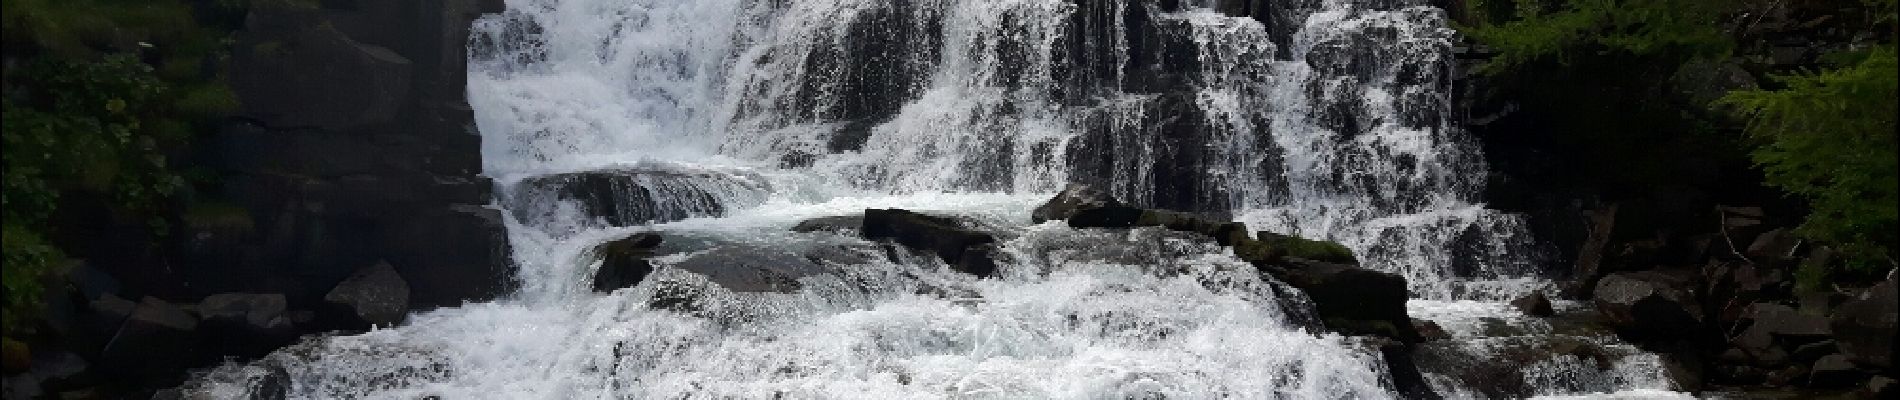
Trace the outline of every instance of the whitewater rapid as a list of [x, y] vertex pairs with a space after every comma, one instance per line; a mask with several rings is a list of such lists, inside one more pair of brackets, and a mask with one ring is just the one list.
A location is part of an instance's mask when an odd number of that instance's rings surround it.
[[[1303, 295], [1260, 274], [1225, 248], [1152, 229], [1093, 231], [1029, 222], [1029, 210], [1069, 182], [1093, 180], [1130, 203], [1202, 205], [1259, 229], [1338, 241], [1354, 249], [1366, 266], [1406, 276], [1421, 318], [1445, 321], [1457, 338], [1484, 346], [1469, 326], [1480, 318], [1523, 318], [1495, 302], [1547, 286], [1536, 274], [1540, 254], [1516, 218], [1479, 205], [1485, 168], [1482, 157], [1450, 118], [1451, 33], [1440, 11], [1415, 2], [1285, 1], [1282, 17], [1299, 23], [1282, 45], [1257, 19], [1228, 16], [1193, 0], [1167, 11], [1151, 1], [975, 0], [509, 0], [507, 12], [478, 20], [471, 41], [469, 96], [482, 135], [485, 173], [498, 181], [520, 288], [504, 299], [415, 314], [403, 326], [313, 340], [255, 362], [218, 368], [188, 387], [211, 398], [240, 398], [280, 389], [293, 398], [1397, 398], [1377, 344], [1314, 329]], [[980, 279], [950, 270], [936, 258], [888, 253], [854, 236], [789, 231], [804, 219], [862, 213], [866, 208], [897, 208], [962, 218], [999, 233], [1004, 262], [996, 279]], [[639, 180], [661, 195], [686, 187], [709, 194], [722, 208], [681, 208], [684, 219], [618, 225], [604, 223], [568, 200], [522, 186], [538, 177], [603, 170], [637, 171], [673, 180]], [[725, 252], [771, 258], [819, 250], [857, 254], [856, 262], [830, 264], [791, 293], [736, 293], [669, 265], [696, 254]], [[638, 232], [652, 232], [702, 248], [656, 258], [657, 271], [637, 287], [592, 293], [590, 247]], [[1550, 395], [1622, 391], [1629, 396], [1671, 395], [1651, 360], [1635, 357], [1608, 374], [1550, 365]], [[1167, 91], [1147, 90], [1137, 62], [1157, 57], [1145, 34], [1194, 51]], [[688, 313], [649, 306], [680, 287], [696, 290], [698, 307]], [[1470, 396], [1456, 381], [1434, 379], [1434, 388], [1451, 397]], [[1196, 147], [1159, 139], [1192, 126]], [[1195, 161], [1193, 172], [1168, 176], [1172, 160]], [[840, 66], [853, 51], [876, 56]], [[1191, 197], [1158, 187], [1197, 187]]]

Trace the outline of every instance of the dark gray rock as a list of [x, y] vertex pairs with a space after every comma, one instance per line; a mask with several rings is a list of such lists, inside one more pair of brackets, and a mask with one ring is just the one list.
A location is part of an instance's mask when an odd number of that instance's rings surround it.
[[101, 308], [113, 313], [128, 311], [112, 337], [99, 352], [98, 362], [104, 370], [123, 375], [129, 379], [161, 381], [182, 378], [183, 368], [206, 358], [197, 350], [200, 321], [184, 309], [165, 301], [148, 296], [124, 311], [126, 302], [111, 301], [117, 297], [108, 296], [94, 303], [106, 302], [114, 304]]
[[1854, 364], [1844, 355], [1835, 354], [1822, 357], [1811, 366], [1807, 384], [1811, 387], [1836, 388], [1850, 387], [1857, 383], [1863, 382], [1867, 374], [1856, 369]]
[[888, 240], [903, 246], [936, 255], [951, 266], [974, 266], [980, 268], [986, 264], [993, 271], [994, 260], [989, 260], [990, 253], [977, 246], [995, 243], [995, 238], [990, 234], [965, 228], [962, 224], [953, 219], [922, 214], [899, 209], [867, 209], [862, 231], [864, 238], [874, 240]]
[[1311, 301], [1319, 319], [1330, 329], [1347, 335], [1372, 335], [1390, 338], [1406, 343], [1416, 343], [1423, 340], [1405, 309], [1409, 294], [1404, 278], [1392, 274], [1360, 268], [1356, 266], [1292, 258], [1287, 258], [1278, 264], [1255, 263], [1262, 271], [1304, 292]]
[[1833, 340], [1825, 340], [1817, 342], [1805, 344], [1796, 347], [1790, 354], [1790, 361], [1797, 363], [1811, 363], [1818, 360], [1824, 356], [1839, 353], [1838, 346]]
[[384, 261], [360, 270], [332, 289], [324, 298], [325, 302], [344, 312], [346, 316], [361, 324], [380, 326], [390, 326], [402, 322], [409, 311], [410, 291], [408, 282], [390, 265]]
[[217, 354], [244, 357], [258, 357], [295, 341], [298, 332], [287, 311], [287, 300], [283, 294], [262, 294], [228, 293], [209, 296], [199, 302], [197, 309], [209, 344]]
[[860, 215], [853, 216], [835, 216], [815, 218], [799, 222], [791, 230], [795, 232], [805, 233], [818, 232], [854, 232], [860, 230], [863, 225], [864, 217]]
[[295, 127], [348, 128], [391, 121], [410, 98], [414, 65], [409, 59], [387, 48], [358, 41], [331, 25], [322, 24], [321, 11], [311, 7], [297, 7], [288, 2], [259, 2], [252, 9], [233, 52], [232, 83], [240, 98], [244, 114], [269, 121], [276, 126]]
[[1603, 277], [1596, 286], [1592, 300], [1607, 322], [1624, 336], [1640, 340], [1659, 339], [1682, 339], [1694, 337], [1702, 332], [1703, 317], [1699, 301], [1694, 292], [1693, 279], [1680, 271], [1653, 270], [1649, 271], [1614, 273]]
[[1510, 304], [1525, 314], [1538, 317], [1548, 317], [1555, 314], [1553, 307], [1550, 301], [1541, 291], [1537, 291], [1512, 301]]
[[735, 207], [752, 205], [764, 199], [771, 189], [762, 177], [747, 173], [641, 167], [621, 167], [607, 169], [539, 176], [525, 179], [512, 186], [512, 193], [505, 194], [518, 218], [528, 220], [554, 211], [544, 208], [559, 205], [555, 200], [573, 203], [586, 215], [610, 226], [631, 226], [703, 216], [719, 216]]
[[798, 279], [825, 273], [830, 270], [798, 254], [783, 250], [738, 244], [724, 244], [713, 248], [697, 252], [679, 261], [669, 264], [670, 267], [705, 276], [713, 283], [733, 292], [757, 292], [790, 293], [803, 288]]
[[1896, 305], [1900, 300], [1896, 295], [1896, 280], [1891, 272], [1888, 279], [1864, 291], [1852, 299], [1842, 304], [1834, 311], [1829, 325], [1843, 355], [1856, 364], [1876, 369], [1894, 369], [1896, 331], [1900, 316], [1900, 305]]
[[1068, 226], [1075, 228], [1127, 228], [1134, 227], [1146, 211], [1139, 208], [1124, 206], [1107, 206], [1080, 210], [1073, 213], [1066, 221]]
[[1793, 258], [1795, 249], [1802, 241], [1786, 228], [1779, 228], [1762, 234], [1755, 239], [1747, 248], [1745, 252], [1749, 257], [1759, 260], [1775, 260]]
[[1737, 347], [1749, 352], [1756, 354], [1758, 358], [1767, 361], [1779, 361], [1787, 357], [1787, 350], [1794, 349], [1795, 345], [1786, 345], [1782, 343], [1806, 343], [1822, 340], [1831, 335], [1827, 318], [1803, 314], [1788, 306], [1768, 303], [1757, 303], [1750, 306], [1745, 319], [1749, 326], [1731, 341]]
[[1871, 399], [1887, 399], [1900, 398], [1900, 383], [1893, 378], [1885, 376], [1874, 376], [1867, 380], [1861, 390], [1861, 394]]
[[262, 333], [289, 330], [291, 326], [287, 313], [287, 300], [283, 294], [264, 294], [229, 293], [209, 296], [199, 302], [197, 310], [205, 324], [237, 327], [249, 331]]
[[594, 256], [599, 258], [601, 265], [592, 280], [593, 291], [606, 292], [636, 285], [653, 271], [653, 267], [649, 259], [654, 253], [654, 249], [662, 243], [662, 237], [655, 233], [639, 233], [604, 243], [594, 249]]
[[1049, 200], [1032, 211], [1031, 217], [1032, 223], [1040, 223], [1053, 220], [1066, 220], [1080, 211], [1104, 207], [1120, 206], [1121, 202], [1104, 192], [1094, 187], [1081, 184], [1070, 184]]
[[417, 310], [459, 305], [465, 302], [489, 300], [506, 293], [513, 285], [514, 273], [509, 255], [511, 251], [500, 211], [485, 206], [453, 204], [438, 208], [427, 208], [393, 220], [385, 226], [377, 250], [400, 275], [408, 278], [410, 308]]

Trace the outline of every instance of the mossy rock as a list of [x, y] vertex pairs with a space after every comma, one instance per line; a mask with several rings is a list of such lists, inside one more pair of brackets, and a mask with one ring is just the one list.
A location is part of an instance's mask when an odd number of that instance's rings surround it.
[[1273, 248], [1277, 249], [1285, 256], [1325, 262], [1347, 264], [1359, 264], [1351, 250], [1335, 242], [1313, 240], [1262, 231], [1258, 233], [1258, 240]]
[[189, 207], [180, 219], [190, 228], [204, 230], [236, 231], [247, 232], [252, 231], [255, 227], [255, 222], [249, 211], [241, 207], [226, 203], [199, 203]]

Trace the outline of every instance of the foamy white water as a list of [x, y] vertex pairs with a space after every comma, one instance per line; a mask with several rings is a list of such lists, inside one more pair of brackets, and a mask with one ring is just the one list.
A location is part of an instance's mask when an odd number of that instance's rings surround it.
[[[1366, 266], [1404, 275], [1416, 296], [1438, 301], [1412, 307], [1423, 318], [1443, 321], [1474, 347], [1485, 344], [1462, 320], [1511, 313], [1494, 301], [1546, 286], [1535, 274], [1537, 253], [1517, 218], [1482, 208], [1483, 157], [1449, 118], [1450, 32], [1438, 10], [1410, 3], [1375, 7], [1351, 0], [1288, 1], [1283, 11], [1302, 23], [1282, 48], [1257, 20], [1219, 14], [1207, 0], [1165, 11], [1152, 1], [974, 0], [510, 0], [509, 11], [476, 22], [468, 93], [484, 138], [484, 167], [501, 186], [521, 289], [503, 300], [417, 314], [404, 326], [311, 341], [258, 362], [221, 368], [189, 386], [211, 397], [244, 397], [275, 386], [294, 398], [1385, 398], [1398, 396], [1378, 352], [1361, 340], [1313, 330], [1304, 298], [1218, 247], [1156, 230], [1086, 231], [1028, 221], [1029, 210], [1068, 181], [1092, 181], [1128, 202], [1226, 212], [1255, 228], [1339, 241], [1359, 253]], [[860, 213], [867, 208], [897, 208], [964, 217], [999, 234], [1004, 255], [998, 279], [978, 279], [949, 270], [933, 257], [888, 257], [873, 244], [848, 236], [787, 230], [803, 219]], [[818, 250], [862, 255], [803, 279], [792, 293], [734, 293], [670, 265], [696, 254], [729, 252], [745, 257], [797, 257]], [[589, 292], [591, 245], [645, 230], [700, 248], [655, 260], [661, 269], [637, 286], [604, 294]], [[634, 224], [606, 224], [581, 205], [530, 181], [603, 169], [635, 175], [619, 191], [649, 193], [656, 213], [684, 216]], [[1588, 390], [1667, 389], [1636, 361], [1582, 387]], [[650, 302], [695, 292], [691, 312], [654, 309]], [[1554, 364], [1534, 370], [1560, 382], [1575, 368]], [[1440, 391], [1453, 398], [1469, 392], [1441, 384]]]

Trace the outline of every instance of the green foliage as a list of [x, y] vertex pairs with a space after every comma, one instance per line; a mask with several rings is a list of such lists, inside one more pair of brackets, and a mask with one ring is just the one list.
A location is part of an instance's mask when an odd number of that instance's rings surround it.
[[[1734, 46], [1730, 35], [1721, 28], [1722, 19], [1738, 10], [1738, 0], [1571, 0], [1558, 2], [1550, 11], [1542, 0], [1488, 0], [1475, 2], [1471, 13], [1480, 17], [1478, 26], [1463, 27], [1465, 33], [1497, 51], [1497, 55], [1480, 72], [1495, 74], [1526, 64], [1541, 61], [1553, 61], [1566, 64], [1574, 58], [1616, 53], [1641, 57], [1661, 56], [1683, 60], [1690, 58], [1725, 55]], [[1515, 7], [1499, 8], [1499, 3], [1509, 1]]]
[[1776, 77], [1783, 89], [1732, 92], [1718, 103], [1730, 106], [1749, 120], [1745, 132], [1756, 145], [1750, 155], [1765, 173], [1768, 184], [1807, 200], [1812, 210], [1798, 232], [1808, 238], [1834, 244], [1851, 259], [1850, 264], [1865, 269], [1892, 264], [1900, 223], [1900, 154], [1896, 154], [1896, 114], [1900, 108], [1900, 68], [1896, 68], [1896, 51], [1891, 44], [1859, 53], [1854, 62], [1835, 69]]
[[[4, 182], [0, 182], [0, 211], [5, 221], [6, 312], [9, 329], [36, 309], [36, 277], [66, 257], [59, 249], [73, 249], [75, 244], [58, 240], [86, 240], [51, 222], [61, 209], [83, 198], [106, 200], [105, 209], [70, 209], [66, 212], [109, 212], [109, 221], [143, 222], [160, 236], [167, 232], [177, 193], [190, 187], [169, 158], [189, 150], [193, 138], [218, 117], [237, 109], [236, 99], [219, 74], [234, 20], [241, 20], [245, 0], [195, 2], [180, 0], [8, 0], [0, 3], [0, 33], [4, 33], [4, 76], [0, 78], [0, 123], [0, 153], [4, 154]], [[214, 24], [200, 24], [199, 16], [212, 16]]]
[[10, 334], [21, 331], [25, 322], [36, 316], [41, 292], [42, 275], [58, 262], [62, 262], [65, 257], [55, 248], [45, 243], [38, 234], [20, 225], [8, 222], [0, 233], [0, 249], [5, 253], [0, 265], [0, 289], [4, 289], [4, 317], [0, 322], [1, 329]]

